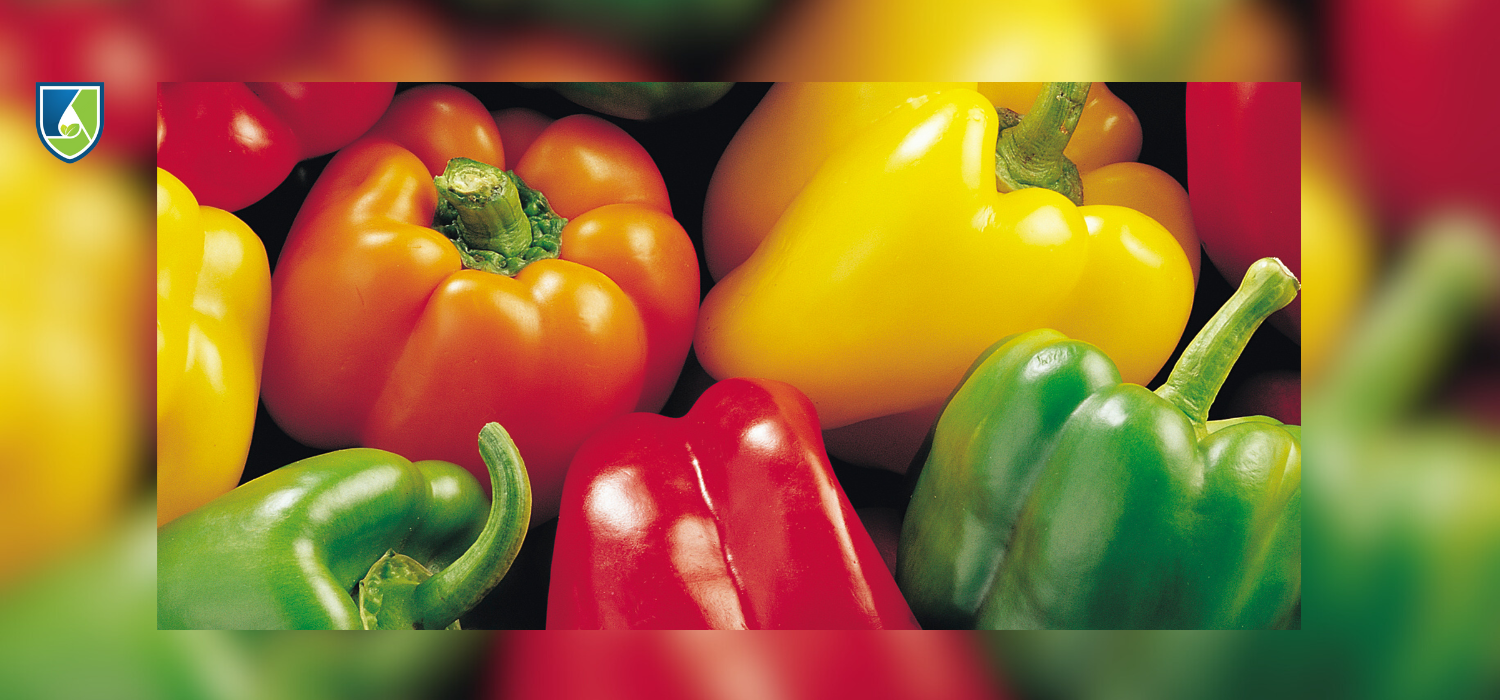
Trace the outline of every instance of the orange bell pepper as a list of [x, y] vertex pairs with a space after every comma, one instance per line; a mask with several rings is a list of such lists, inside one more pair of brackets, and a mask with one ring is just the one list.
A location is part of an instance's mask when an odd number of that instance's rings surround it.
[[[360, 445], [388, 450], [415, 460], [440, 459], [487, 474], [473, 437], [490, 420], [507, 426], [529, 468], [534, 496], [533, 525], [556, 515], [567, 463], [584, 439], [607, 420], [630, 411], [658, 411], [673, 388], [690, 344], [699, 295], [697, 257], [685, 230], [672, 217], [664, 182], [647, 152], [619, 128], [595, 116], [577, 115], [554, 121], [525, 148], [511, 176], [500, 171], [493, 184], [498, 201], [455, 203], [470, 185], [491, 177], [507, 157], [493, 117], [477, 99], [457, 87], [434, 85], [399, 93], [381, 122], [331, 160], [299, 212], [275, 270], [263, 396], [271, 416], [295, 440], [324, 449]], [[479, 236], [471, 221], [500, 228]], [[462, 159], [484, 167], [460, 171]], [[442, 223], [434, 215], [457, 212]]]

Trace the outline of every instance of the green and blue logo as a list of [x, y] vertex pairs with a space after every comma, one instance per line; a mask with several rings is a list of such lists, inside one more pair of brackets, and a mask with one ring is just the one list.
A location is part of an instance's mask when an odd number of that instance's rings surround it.
[[64, 162], [72, 163], [87, 155], [98, 142], [103, 120], [103, 83], [44, 83], [37, 84], [36, 105], [38, 134], [46, 148]]

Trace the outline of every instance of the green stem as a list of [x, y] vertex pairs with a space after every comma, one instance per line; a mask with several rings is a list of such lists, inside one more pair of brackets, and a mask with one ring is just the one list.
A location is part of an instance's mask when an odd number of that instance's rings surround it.
[[491, 422], [479, 433], [479, 451], [488, 469], [492, 487], [492, 504], [487, 522], [474, 544], [452, 564], [417, 586], [414, 595], [415, 623], [422, 629], [444, 629], [478, 603], [505, 575], [520, 549], [528, 528], [532, 502], [529, 480], [524, 464], [510, 436], [499, 424]]
[[1028, 113], [1013, 127], [1002, 129], [996, 145], [996, 177], [1008, 192], [1034, 186], [1054, 190], [1066, 196], [1076, 204], [1082, 205], [1082, 187], [1077, 167], [1062, 154], [1070, 140], [1081, 114], [1092, 82], [1053, 82], [1045, 85]]
[[466, 268], [513, 276], [530, 263], [538, 260], [558, 257], [561, 231], [568, 221], [553, 212], [545, 196], [525, 184], [515, 173], [466, 158], [456, 158], [449, 161], [443, 174], [434, 179], [440, 200], [431, 226], [452, 240]]
[[1155, 393], [1176, 406], [1192, 419], [1201, 431], [1206, 423], [1209, 410], [1218, 392], [1255, 330], [1273, 313], [1290, 303], [1300, 290], [1300, 283], [1278, 258], [1262, 258], [1250, 266], [1239, 288], [1207, 323], [1185, 350], [1166, 381]]
[[456, 212], [458, 231], [470, 249], [484, 250], [515, 256], [526, 250], [532, 242], [531, 225], [522, 208], [517, 185], [500, 168], [467, 158], [456, 158], [449, 161], [443, 174], [434, 179], [439, 195]]
[[1376, 430], [1396, 422], [1427, 391], [1472, 325], [1476, 323], [1500, 285], [1500, 248], [1496, 247], [1494, 226], [1471, 212], [1443, 212], [1424, 222], [1410, 239], [1412, 243], [1348, 340], [1342, 344], [1342, 354], [1317, 392], [1310, 393], [1312, 406], [1342, 426]]

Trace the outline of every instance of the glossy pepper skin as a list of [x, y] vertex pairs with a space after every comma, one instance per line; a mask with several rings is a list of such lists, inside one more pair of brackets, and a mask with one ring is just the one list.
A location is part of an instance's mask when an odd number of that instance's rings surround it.
[[[1239, 279], [1255, 260], [1269, 256], [1281, 258], [1292, 272], [1301, 277], [1303, 196], [1301, 180], [1288, 174], [1302, 172], [1302, 97], [1299, 83], [1188, 83], [1186, 99], [1188, 173], [1193, 215], [1206, 253], [1227, 280]], [[1271, 321], [1300, 343], [1301, 302], [1297, 299]]]
[[1111, 360], [1095, 347], [1046, 329], [1013, 335], [981, 355], [942, 413], [904, 521], [897, 577], [920, 620], [930, 626], [994, 629], [1202, 628], [1271, 628], [1297, 624], [1295, 608], [1300, 599], [1301, 462], [1300, 429], [1262, 416], [1207, 422], [1207, 412], [1220, 385], [1257, 325], [1296, 294], [1296, 281], [1277, 260], [1267, 259], [1253, 265], [1240, 289], [1193, 340], [1166, 383], [1154, 393], [1122, 381]]
[[[1101, 81], [1091, 85], [1078, 121], [1062, 153], [1078, 170], [1082, 192], [1081, 204], [1102, 204], [1124, 206], [1144, 213], [1163, 225], [1179, 241], [1197, 279], [1200, 268], [1200, 245], [1194, 224], [1188, 193], [1171, 175], [1153, 166], [1137, 162], [1143, 141], [1140, 121], [1134, 111]], [[1045, 83], [1019, 82], [1015, 83], [980, 83], [978, 89], [998, 109], [1009, 109], [1020, 115], [1028, 113], [1044, 89]]]
[[927, 95], [898, 107], [825, 160], [753, 255], [711, 289], [700, 310], [694, 350], [705, 369], [714, 377], [755, 376], [790, 382], [813, 399], [825, 430], [898, 414], [925, 412], [928, 425], [975, 355], [1002, 337], [1031, 328], [1053, 326], [1103, 347], [1132, 381], [1147, 382], [1169, 357], [1186, 323], [1193, 289], [1191, 271], [1180, 247], [1167, 231], [1143, 214], [1121, 207], [1076, 207], [1059, 193], [1034, 187], [1003, 194], [995, 190], [994, 168], [998, 121], [988, 101], [971, 90], [953, 89]]
[[249, 448], [256, 414], [271, 298], [270, 270], [263, 242], [247, 225], [225, 210], [198, 205], [192, 193], [172, 174], [157, 168], [157, 492], [158, 524], [165, 523], [237, 486]]
[[899, 105], [931, 92], [962, 87], [973, 89], [976, 83], [865, 82], [795, 82], [774, 84], [738, 130], [718, 161], [706, 195], [703, 224], [704, 252], [711, 276], [717, 281], [746, 261], [828, 156]]
[[271, 192], [284, 180], [298, 161], [334, 151], [359, 137], [384, 113], [394, 93], [395, 83], [160, 83], [157, 92], [157, 164], [176, 174], [198, 197], [202, 204], [233, 211], [249, 206]]
[[583, 445], [569, 469], [552, 568], [547, 617], [548, 629], [913, 629], [916, 625], [879, 553], [843, 493], [824, 454], [815, 411], [804, 395], [785, 383], [757, 379], [729, 379], [711, 386], [683, 419], [636, 412], [609, 422]]
[[522, 544], [529, 516], [530, 492], [525, 467], [507, 433], [495, 423], [480, 432], [479, 444], [487, 462], [495, 499], [491, 505], [474, 477], [457, 465], [438, 461], [411, 462], [393, 453], [364, 448], [348, 449], [309, 458], [259, 477], [158, 530], [158, 624], [161, 629], [440, 629], [450, 626], [502, 579]]
[[555, 515], [567, 462], [586, 436], [608, 419], [635, 410], [658, 411], [677, 380], [690, 342], [698, 297], [696, 256], [690, 240], [670, 212], [665, 185], [645, 149], [610, 123], [584, 114], [557, 120], [536, 137], [514, 168], [525, 184], [541, 192], [556, 214], [567, 219], [549, 259], [537, 259], [512, 277], [469, 266], [453, 240], [432, 228], [439, 197], [434, 181], [457, 156], [497, 165], [507, 158], [493, 119], [477, 99], [456, 87], [433, 85], [401, 92], [382, 121], [332, 159], [299, 211], [273, 277], [273, 298], [263, 397], [276, 423], [300, 443], [327, 448], [361, 445], [464, 465], [477, 475], [483, 468], [471, 436], [489, 419], [504, 423], [514, 436], [532, 476], [537, 523]]

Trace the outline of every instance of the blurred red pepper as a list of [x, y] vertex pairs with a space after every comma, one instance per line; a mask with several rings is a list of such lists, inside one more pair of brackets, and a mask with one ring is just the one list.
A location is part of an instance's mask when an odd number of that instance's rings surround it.
[[686, 417], [675, 419], [644, 413], [627, 414], [606, 424], [578, 449], [567, 475], [552, 567], [547, 620], [548, 629], [916, 629], [916, 622], [877, 550], [832, 473], [811, 401], [789, 384], [769, 380], [727, 379], [706, 390]]
[[142, 157], [149, 153], [151, 89], [169, 65], [162, 49], [125, 4], [100, 0], [89, 2], [0, 4], [0, 83], [7, 90], [0, 95], [29, 111], [34, 101], [34, 82], [84, 81], [105, 83], [103, 111], [108, 116], [96, 150], [100, 153]]
[[1005, 697], [980, 654], [978, 637], [965, 633], [933, 632], [902, 634], [815, 632], [773, 635], [706, 635], [691, 633], [593, 633], [511, 632], [501, 635], [488, 672], [484, 697], [517, 700], [724, 700], [747, 698], [762, 700], [820, 700], [843, 697], [865, 700], [914, 700], [918, 698], [941, 698], [945, 700], [998, 700]]
[[221, 76], [274, 75], [289, 53], [300, 47], [320, 23], [331, 2], [327, 0], [215, 0], [209, 3], [198, 0], [139, 0], [134, 11], [143, 15], [157, 43], [165, 49], [175, 64], [171, 75], [179, 79], [200, 79]]
[[[1190, 200], [1197, 232], [1207, 254], [1221, 274], [1235, 284], [1252, 263], [1263, 257], [1277, 257], [1301, 279], [1301, 192], [1299, 179], [1287, 174], [1299, 172], [1301, 160], [1301, 92], [1299, 83], [1188, 83], [1186, 98], [1186, 133]], [[1300, 343], [1301, 302], [1300, 298], [1272, 317], [1272, 323]]]
[[232, 211], [249, 206], [274, 190], [300, 160], [332, 152], [354, 140], [371, 127], [391, 103], [395, 83], [161, 83], [157, 91], [157, 165], [174, 173], [196, 194], [201, 204]]
[[1500, 140], [1494, 136], [1489, 120], [1500, 111], [1500, 91], [1493, 89], [1494, 37], [1500, 22], [1500, 4], [1490, 0], [1340, 0], [1329, 7], [1328, 27], [1334, 27], [1332, 59], [1335, 92], [1341, 99], [1363, 160], [1362, 170], [1377, 194], [1370, 200], [1394, 219], [1391, 231], [1401, 233], [1417, 229], [1406, 225], [1436, 206], [1456, 204], [1482, 208], [1494, 217], [1500, 217]]

